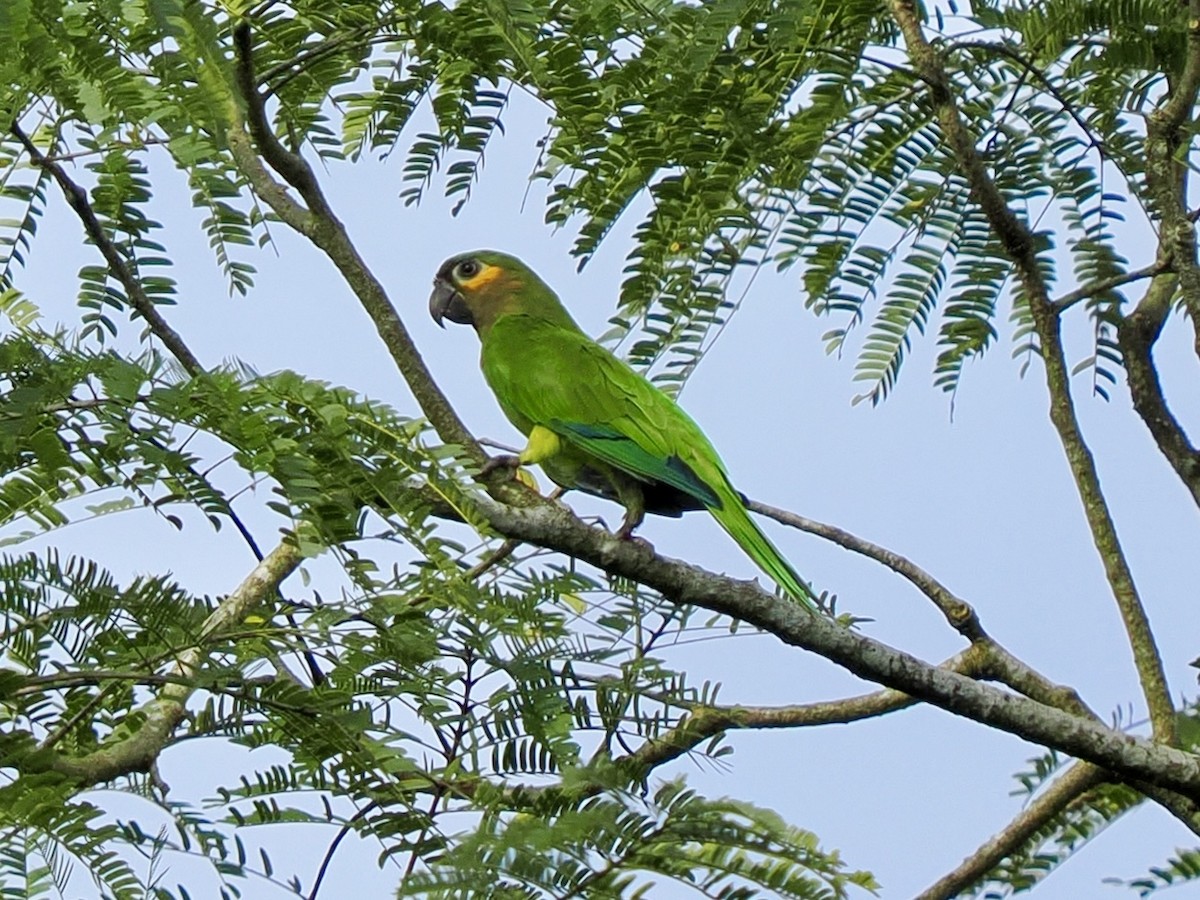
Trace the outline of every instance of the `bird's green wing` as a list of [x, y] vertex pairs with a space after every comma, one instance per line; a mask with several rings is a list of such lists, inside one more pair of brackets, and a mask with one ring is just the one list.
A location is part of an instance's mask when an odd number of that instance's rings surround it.
[[588, 453], [617, 468], [644, 480], [664, 483], [683, 492], [708, 508], [721, 508], [722, 501], [715, 491], [706, 483], [677, 455], [664, 457], [652, 453], [612, 425], [587, 423], [555, 419], [548, 422], [548, 427]]

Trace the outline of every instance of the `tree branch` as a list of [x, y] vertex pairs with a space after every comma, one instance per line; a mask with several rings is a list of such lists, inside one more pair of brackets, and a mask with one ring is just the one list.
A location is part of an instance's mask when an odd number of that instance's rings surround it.
[[[111, 273], [122, 285], [131, 304], [147, 324], [147, 328], [156, 336], [190, 376], [196, 377], [204, 373], [204, 368], [179, 334], [167, 322], [147, 294], [129, 262], [105, 231], [88, 199], [87, 192], [70, 178], [59, 163], [44, 155], [14, 120], [11, 130], [24, 147], [34, 164], [51, 174], [59, 185], [66, 200], [84, 226], [85, 231], [107, 261]], [[227, 514], [257, 559], [261, 561], [263, 557], [251, 533], [232, 508], [227, 507]], [[322, 683], [324, 676], [313, 654], [302, 641], [302, 653], [314, 683]], [[100, 398], [97, 403], [108, 402]], [[288, 620], [295, 624], [290, 614]]]
[[1081, 302], [1097, 295], [1144, 279], [1156, 277], [1171, 270], [1171, 264], [1160, 261], [1126, 273], [1088, 283], [1051, 301], [1054, 307], [1062, 312]]
[[475, 499], [480, 512], [500, 533], [577, 557], [608, 572], [647, 584], [674, 602], [695, 605], [755, 625], [791, 645], [815, 652], [865, 679], [899, 690], [940, 708], [1108, 768], [1124, 778], [1143, 780], [1200, 799], [1200, 756], [1122, 733], [1085, 719], [944, 670], [811, 613], [796, 604], [763, 591], [755, 582], [742, 582], [664, 557], [582, 523], [567, 510], [548, 504], [516, 509], [481, 495]]
[[[956, 104], [954, 91], [936, 50], [925, 37], [914, 0], [888, 0], [889, 8], [900, 29], [917, 72], [929, 88], [944, 137], [992, 229], [1014, 263], [1040, 344], [1050, 402], [1050, 418], [1057, 432], [1082, 501], [1085, 516], [1124, 623], [1156, 740], [1168, 744], [1176, 744], [1175, 715], [1162, 661], [1100, 485], [1093, 456], [1084, 439], [1075, 412], [1061, 339], [1059, 310], [1050, 299], [1037, 257], [1035, 236], [1028, 226], [1015, 214], [987, 170]], [[1178, 262], [1179, 256], [1166, 254]]]
[[[359, 255], [342, 224], [331, 209], [308, 162], [282, 145], [269, 125], [254, 71], [250, 26], [243, 23], [234, 29], [237, 89], [245, 105], [245, 119], [236, 102], [230, 102], [229, 144], [236, 163], [256, 192], [283, 220], [310, 239], [336, 266], [372, 320], [382, 340], [420, 406], [443, 441], [459, 446], [474, 463], [482, 465], [487, 458], [436, 384], [409, 333], [394, 308], [385, 289]], [[308, 209], [298, 205], [264, 168], [246, 136], [246, 128], [269, 165], [301, 195]]]
[[1090, 789], [1104, 783], [1106, 779], [1104, 771], [1089, 763], [1077, 763], [1056, 780], [1003, 828], [982, 845], [959, 866], [918, 895], [916, 900], [942, 900], [958, 896], [978, 882], [1018, 848], [1033, 839], [1048, 822], [1065, 811]]
[[108, 265], [111, 273], [122, 285], [130, 304], [146, 323], [149, 330], [158, 337], [189, 374], [194, 376], [203, 371], [203, 367], [177, 332], [170, 326], [146, 293], [128, 261], [105, 231], [89, 202], [87, 192], [67, 175], [62, 166], [46, 157], [23, 131], [15, 120], [9, 129], [27, 151], [33, 164], [48, 172], [58, 184], [67, 202], [82, 223], [88, 236], [100, 251]]
[[971, 642], [988, 638], [974, 609], [925, 570], [901, 555], [843, 530], [758, 501], [748, 500], [747, 508], [784, 524], [823, 538], [854, 552], [879, 562], [908, 580], [936, 605], [951, 626]]
[[[900, 691], [887, 689], [838, 700], [785, 706], [715, 706], [697, 705], [673, 728], [648, 741], [635, 751], [617, 760], [619, 765], [644, 773], [689, 753], [702, 743], [726, 731], [809, 727], [831, 724], [846, 724], [880, 716], [915, 705], [919, 701]], [[938, 668], [968, 676], [983, 674], [987, 664], [985, 653], [973, 646], [942, 663]]]
[[1195, 502], [1200, 506], [1200, 453], [1188, 438], [1182, 426], [1168, 407], [1153, 357], [1153, 350], [1170, 310], [1178, 283], [1177, 276], [1161, 275], [1154, 279], [1146, 293], [1133, 311], [1118, 320], [1117, 333], [1133, 405], [1163, 455], [1192, 495]]
[[297, 568], [303, 557], [293, 542], [284, 541], [263, 559], [250, 574], [207, 618], [192, 648], [179, 654], [168, 676], [171, 682], [162, 688], [157, 697], [142, 706], [128, 718], [141, 723], [132, 733], [82, 757], [72, 757], [45, 749], [16, 764], [24, 771], [52, 771], [70, 778], [82, 787], [100, 784], [131, 773], [149, 771], [185, 716], [187, 701], [195, 689], [192, 683], [208, 655], [204, 647], [206, 639], [219, 634], [241, 620], [277, 591], [281, 582]]

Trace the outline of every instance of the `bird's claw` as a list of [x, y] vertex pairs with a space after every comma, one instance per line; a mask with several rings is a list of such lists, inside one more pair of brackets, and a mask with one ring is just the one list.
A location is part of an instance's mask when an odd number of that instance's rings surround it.
[[516, 470], [520, 465], [520, 461], [518, 456], [510, 454], [504, 454], [490, 457], [480, 470], [480, 476], [485, 477], [494, 471], [502, 468], [506, 468]]
[[641, 548], [649, 550], [653, 553], [653, 545], [646, 539], [633, 533], [638, 523], [632, 523], [626, 522], [615, 532], [615, 536], [620, 540], [629, 542]]

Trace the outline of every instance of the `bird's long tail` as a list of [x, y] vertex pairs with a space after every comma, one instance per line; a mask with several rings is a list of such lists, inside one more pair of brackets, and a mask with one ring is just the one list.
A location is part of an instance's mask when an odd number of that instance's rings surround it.
[[750, 516], [737, 495], [723, 498], [723, 508], [710, 510], [717, 521], [758, 566], [790, 596], [810, 609], [816, 611], [818, 598]]

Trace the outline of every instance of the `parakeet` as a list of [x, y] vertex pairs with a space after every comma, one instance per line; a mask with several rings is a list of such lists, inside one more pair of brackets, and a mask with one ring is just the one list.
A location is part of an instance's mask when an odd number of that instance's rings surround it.
[[706, 509], [758, 566], [792, 597], [813, 609], [815, 596], [748, 514], [743, 497], [733, 486], [717, 453], [696, 423], [669, 397], [581, 330], [553, 291], [529, 267], [511, 255], [481, 249], [447, 259], [436, 273], [429, 312], [440, 326], [444, 319], [474, 327], [481, 341], [481, 371], [507, 417], [528, 439], [519, 456], [494, 458], [492, 465], [539, 465], [555, 483], [618, 500], [627, 510], [618, 536], [629, 537], [647, 512], [676, 516], [691, 509]]

